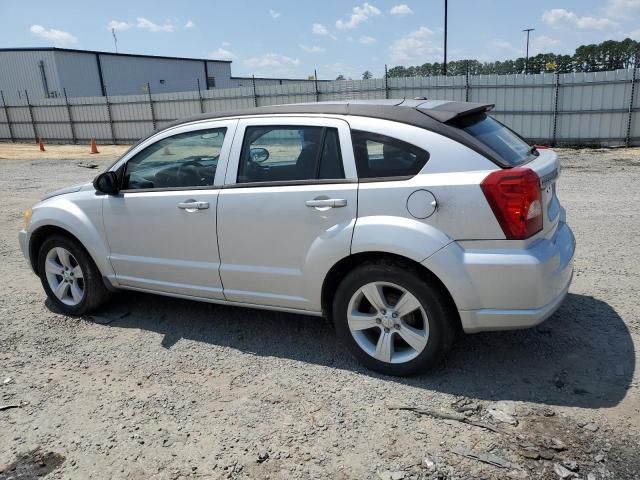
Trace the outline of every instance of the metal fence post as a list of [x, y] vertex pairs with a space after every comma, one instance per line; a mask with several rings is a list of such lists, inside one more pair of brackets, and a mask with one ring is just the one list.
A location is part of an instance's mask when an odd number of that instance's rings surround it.
[[66, 88], [63, 88], [64, 98], [65, 96], [65, 101], [68, 117], [68, 119], [72, 136], [72, 140], [74, 144], [77, 144], [77, 140], [72, 114], [71, 107], [69, 103]]
[[7, 123], [9, 131], [11, 142], [15, 142], [15, 138], [13, 132], [11, 121], [9, 114], [9, 110], [7, 105], [6, 104], [4, 96], [3, 91], [0, 90], [0, 95], [1, 97]]
[[252, 76], [252, 81], [253, 93], [254, 107], [256, 107], [258, 106], [257, 97], [258, 99], [256, 88], [255, 80], [255, 76], [253, 74]]
[[560, 73], [556, 72], [555, 75], [554, 100], [553, 115], [552, 134], [552, 138], [551, 145], [556, 146], [557, 131], [558, 109], [558, 104], [560, 84]]
[[467, 60], [465, 64], [466, 65], [465, 80], [465, 101], [467, 102], [469, 101], [470, 93], [469, 72], [469, 61]]
[[625, 141], [625, 145], [627, 148], [630, 144], [632, 123], [633, 119], [633, 115], [634, 111], [633, 108], [635, 97], [636, 74], [637, 72], [637, 58], [634, 64], [631, 82], [631, 86], [630, 99], [628, 109], [627, 127], [626, 132]]
[[201, 92], [200, 81], [198, 77], [197, 79], [198, 95], [200, 107], [200, 112], [203, 113], [205, 113], [203, 100]]
[[318, 102], [319, 102], [319, 95], [320, 93], [318, 89], [317, 70], [314, 69], [314, 78], [315, 96], [315, 101]]
[[389, 95], [388, 76], [388, 67], [386, 63], [385, 66], [384, 84], [385, 94], [385, 99], [389, 99]]
[[147, 82], [147, 88], [148, 98], [151, 116], [153, 128], [154, 132], [157, 128], [157, 125], [154, 108], [154, 104], [152, 99], [150, 87], [150, 83], [148, 82]]
[[27, 90], [25, 88], [25, 95], [27, 102], [28, 110], [31, 123], [34, 135], [35, 141], [38, 142], [39, 136], [37, 130], [36, 123], [33, 114], [32, 106], [29, 99]]
[[110, 128], [111, 135], [113, 144], [116, 144], [116, 138], [114, 126], [114, 123], [112, 115], [111, 104], [109, 100], [109, 96], [105, 86], [105, 96], [104, 94], [106, 108], [107, 110], [107, 116]]

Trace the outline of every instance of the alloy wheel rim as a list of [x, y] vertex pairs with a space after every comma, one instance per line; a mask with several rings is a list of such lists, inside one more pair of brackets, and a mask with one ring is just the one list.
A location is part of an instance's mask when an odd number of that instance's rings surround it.
[[353, 295], [348, 305], [347, 318], [349, 329], [358, 346], [369, 355], [382, 362], [396, 364], [409, 362], [418, 356], [426, 347], [429, 337], [429, 322], [425, 311], [416, 296], [401, 286], [388, 282], [371, 282], [360, 287]]
[[83, 272], [79, 264], [74, 256], [69, 251], [62, 247], [53, 247], [47, 254], [45, 261], [45, 273], [49, 287], [58, 300], [64, 304], [70, 306], [76, 306], [82, 302], [85, 294], [85, 285]]

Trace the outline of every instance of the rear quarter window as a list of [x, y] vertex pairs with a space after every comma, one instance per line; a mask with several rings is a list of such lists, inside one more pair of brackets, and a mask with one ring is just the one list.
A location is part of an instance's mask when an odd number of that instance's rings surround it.
[[484, 113], [465, 116], [455, 120], [452, 125], [464, 131], [485, 145], [496, 153], [504, 162], [506, 166], [513, 167], [521, 165], [535, 158], [535, 149], [528, 144], [518, 135], [506, 126]]
[[414, 176], [420, 171], [429, 159], [429, 153], [416, 146], [389, 136], [353, 129], [351, 133], [354, 150], [358, 175], [359, 179], [404, 178]]

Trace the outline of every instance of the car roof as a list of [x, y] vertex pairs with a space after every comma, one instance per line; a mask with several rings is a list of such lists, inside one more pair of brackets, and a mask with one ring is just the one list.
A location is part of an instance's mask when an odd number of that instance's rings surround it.
[[353, 115], [390, 120], [431, 129], [438, 123], [446, 123], [457, 118], [475, 113], [488, 111], [495, 106], [493, 104], [439, 100], [428, 100], [424, 98], [415, 99], [388, 99], [333, 101], [306, 103], [289, 104], [266, 106], [227, 111], [205, 113], [197, 116], [177, 120], [171, 126], [197, 121], [229, 117], [280, 114], [324, 114]]
[[[460, 128], [453, 127], [449, 122], [461, 117], [491, 110], [495, 104], [452, 101], [446, 100], [429, 100], [425, 98], [406, 99], [401, 99], [352, 100], [289, 104], [265, 106], [228, 111], [210, 112], [177, 120], [165, 126], [162, 130], [191, 123], [226, 118], [234, 118], [246, 116], [269, 115], [304, 114], [351, 115], [387, 120], [411, 125], [437, 133], [463, 144], [500, 166], [506, 167], [504, 162], [497, 153]], [[132, 148], [159, 132], [155, 131], [134, 144]]]

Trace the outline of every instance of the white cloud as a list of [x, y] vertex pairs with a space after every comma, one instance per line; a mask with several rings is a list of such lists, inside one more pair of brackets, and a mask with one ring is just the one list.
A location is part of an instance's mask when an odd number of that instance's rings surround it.
[[40, 25], [35, 24], [30, 27], [30, 31], [32, 34], [51, 42], [55, 45], [59, 45], [64, 46], [77, 43], [78, 39], [70, 33], [64, 31], [53, 29], [47, 29]]
[[300, 43], [299, 47], [303, 50], [308, 53], [320, 53], [325, 51], [325, 49], [321, 47], [317, 46], [308, 46]]
[[579, 16], [573, 12], [565, 9], [551, 9], [544, 12], [541, 19], [548, 25], [552, 27], [562, 27], [584, 29], [591, 29], [600, 30], [617, 26], [617, 24], [611, 20], [605, 17]]
[[272, 9], [270, 9], [269, 12], [270, 16], [274, 19], [276, 19], [280, 17], [281, 15], [281, 13], [276, 11]]
[[188, 20], [184, 26], [185, 28], [190, 29], [195, 27], [195, 23], [191, 20]]
[[358, 42], [364, 45], [368, 45], [372, 44], [376, 42], [376, 39], [370, 36], [361, 36], [358, 40]]
[[405, 4], [400, 4], [392, 7], [389, 14], [394, 15], [402, 16], [405, 15], [412, 14], [413, 12], [409, 6]]
[[222, 60], [231, 60], [236, 58], [237, 56], [235, 54], [228, 50], [223, 48], [219, 48], [215, 50], [210, 52], [209, 55], [210, 58]]
[[640, 0], [609, 0], [604, 10], [608, 16], [611, 16], [615, 18], [627, 18], [631, 14], [632, 14], [636, 11], [640, 11]]
[[318, 23], [314, 23], [312, 27], [312, 31], [314, 34], [324, 36], [329, 34], [329, 32], [327, 28], [323, 25]]
[[625, 35], [637, 41], [640, 41], [640, 29], [638, 29], [627, 33], [629, 34]]
[[163, 25], [156, 24], [147, 19], [143, 17], [137, 17], [137, 27], [141, 29], [147, 30], [151, 32], [173, 32], [175, 29], [174, 25], [167, 23]]
[[534, 36], [531, 41], [532, 50], [533, 54], [555, 52], [553, 53], [558, 53], [565, 50], [562, 43], [558, 40], [544, 35], [539, 36]]
[[352, 13], [348, 20], [342, 20], [340, 19], [336, 21], [336, 28], [341, 29], [352, 29], [357, 27], [363, 23], [367, 22], [370, 17], [381, 15], [381, 11], [376, 7], [366, 2], [359, 6], [357, 6], [352, 9]]
[[399, 63], [404, 62], [421, 62], [441, 60], [443, 48], [432, 40], [433, 32], [425, 26], [421, 26], [418, 30], [412, 32], [394, 41], [389, 48], [391, 62]]
[[516, 47], [509, 42], [501, 39], [495, 39], [491, 41], [490, 45], [493, 50], [497, 50], [503, 52], [508, 52], [509, 54], [521, 56], [524, 53], [522, 49]]
[[125, 21], [111, 20], [107, 25], [107, 29], [110, 30], [120, 31], [129, 29], [134, 25], [130, 23]]
[[263, 55], [249, 58], [244, 62], [247, 66], [256, 67], [274, 67], [297, 66], [300, 64], [300, 60], [286, 56], [274, 53], [268, 53]]
[[222, 44], [223, 47], [227, 47], [231, 46], [231, 43], [227, 41], [223, 41]]
[[342, 75], [346, 78], [359, 78], [360, 76], [352, 66], [337, 62], [338, 63], [326, 64], [323, 67], [323, 71], [331, 72], [335, 76]]

